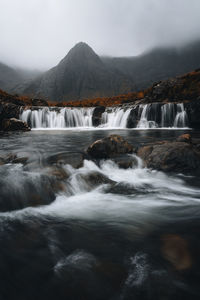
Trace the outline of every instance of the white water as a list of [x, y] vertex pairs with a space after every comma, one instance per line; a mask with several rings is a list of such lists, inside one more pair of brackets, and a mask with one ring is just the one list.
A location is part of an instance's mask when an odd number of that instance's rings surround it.
[[109, 108], [102, 114], [101, 127], [116, 128], [126, 128], [127, 126], [127, 121], [129, 116], [132, 109], [133, 108], [129, 108], [125, 112], [123, 108], [118, 107], [116, 108]]
[[188, 123], [188, 119], [186, 111], [184, 110], [184, 106], [181, 102], [181, 104], [177, 104], [177, 114], [174, 121], [174, 127], [186, 127], [184, 126]]
[[152, 120], [148, 120], [148, 111], [149, 105], [147, 104], [143, 106], [140, 106], [141, 116], [140, 120], [137, 126], [137, 128], [145, 129], [150, 128], [158, 128], [158, 124], [154, 121]]
[[[93, 162], [85, 160], [83, 167], [79, 169], [75, 169], [68, 165], [63, 166], [71, 176], [63, 182], [65, 187], [57, 196], [55, 201], [49, 205], [36, 208], [28, 208], [5, 214], [12, 218], [24, 218], [24, 216], [35, 215], [39, 214], [45, 216], [51, 215], [57, 217], [74, 218], [112, 223], [119, 222], [120, 226], [129, 226], [130, 234], [133, 239], [135, 234], [147, 232], [169, 217], [169, 209], [174, 208], [176, 220], [183, 217], [187, 208], [189, 202], [194, 208], [199, 205], [200, 198], [200, 189], [191, 187], [185, 184], [184, 177], [180, 178], [144, 168], [141, 160], [134, 155], [132, 159], [136, 159], [137, 163], [135, 167], [127, 169], [121, 169], [111, 160], [102, 161], [99, 167]], [[87, 175], [97, 172], [111, 179], [114, 183], [102, 184], [95, 186], [87, 179]], [[19, 188], [24, 184], [18, 179], [32, 176], [30, 172], [23, 173], [24, 177], [20, 175], [22, 166], [18, 165], [18, 177], [17, 174], [17, 168], [15, 174], [10, 174], [15, 177], [20, 184]], [[173, 210], [170, 213], [170, 219], [173, 219]], [[14, 185], [11, 184], [11, 192]]]
[[[58, 129], [77, 128], [90, 129], [94, 128], [92, 119], [94, 111], [94, 108], [51, 108], [46, 107], [33, 110], [30, 109], [23, 110], [20, 116], [20, 119], [27, 122], [32, 129]], [[177, 104], [170, 103], [162, 105], [159, 104], [148, 104], [139, 106], [139, 111], [140, 119], [137, 126], [138, 129], [167, 128], [187, 128], [188, 120], [186, 110], [185, 112], [183, 104]], [[114, 107], [110, 108], [107, 108], [101, 117], [100, 124], [97, 128], [99, 129], [126, 128], [133, 107], [127, 109], [119, 107]], [[160, 116], [160, 123], [156, 122]]]
[[[177, 104], [172, 103], [168, 103], [161, 106], [161, 128], [187, 128], [188, 123], [188, 119], [186, 111], [184, 109], [184, 105], [183, 103]], [[147, 104], [145, 105], [140, 105], [140, 116], [141, 114], [140, 120], [137, 126], [137, 128], [144, 129], [154, 128], [158, 128], [159, 124], [152, 118], [152, 104]]]

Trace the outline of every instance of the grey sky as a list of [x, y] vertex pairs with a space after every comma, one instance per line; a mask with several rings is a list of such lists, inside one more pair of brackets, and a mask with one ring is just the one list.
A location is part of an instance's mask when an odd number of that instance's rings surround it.
[[9, 64], [32, 68], [41, 68], [45, 69], [53, 66], [58, 63], [74, 44], [80, 41], [86, 42], [99, 54], [103, 54], [115, 56], [120, 56], [137, 55], [155, 46], [174, 45], [187, 42], [196, 38], [200, 38], [200, 0], [0, 0], [0, 9], [1, 13], [0, 22], [0, 61]]

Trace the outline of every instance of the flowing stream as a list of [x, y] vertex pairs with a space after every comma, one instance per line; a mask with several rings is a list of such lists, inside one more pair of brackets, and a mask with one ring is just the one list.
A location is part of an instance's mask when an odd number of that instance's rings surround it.
[[[153, 141], [171, 140], [188, 131], [165, 130], [133, 130], [102, 130], [34, 131], [23, 133], [8, 133], [0, 136], [1, 146], [0, 157], [8, 157], [8, 163], [0, 166], [0, 254], [0, 299], [18, 299], [22, 300], [33, 299], [118, 300], [147, 299], [153, 300], [170, 299], [200, 299], [199, 283], [200, 253], [199, 235], [200, 229], [200, 193], [199, 178], [175, 174], [169, 174], [145, 168], [142, 161], [135, 155], [129, 155], [133, 162], [132, 167], [123, 170], [114, 160], [102, 160], [97, 163], [86, 159], [76, 168], [83, 150], [97, 139], [116, 133], [121, 135], [137, 147]], [[119, 111], [109, 116], [103, 115], [104, 121], [114, 127], [114, 120]], [[91, 111], [86, 110], [85, 117], [86, 126], [91, 123]], [[173, 121], [181, 122], [183, 115], [181, 109]], [[199, 132], [190, 132], [195, 137], [199, 137]], [[118, 115], [120, 122], [124, 122], [123, 117]], [[64, 116], [65, 109], [61, 112]]]

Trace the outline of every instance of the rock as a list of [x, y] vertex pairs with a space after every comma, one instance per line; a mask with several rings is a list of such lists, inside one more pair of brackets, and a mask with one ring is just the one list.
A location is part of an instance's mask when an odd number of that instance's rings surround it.
[[48, 175], [55, 176], [57, 180], [64, 180], [68, 179], [70, 175], [68, 174], [66, 170], [61, 167], [52, 167], [54, 168], [49, 168], [48, 173], [47, 171]]
[[187, 103], [185, 103], [185, 107], [188, 117], [189, 123], [189, 127], [194, 128], [200, 129], [200, 117], [199, 119], [200, 113], [200, 101], [191, 101]]
[[[0, 212], [10, 211], [20, 209], [27, 207], [34, 206], [47, 205], [54, 201], [56, 197], [55, 193], [60, 191], [61, 187], [56, 184], [56, 180], [52, 178], [45, 175], [31, 177], [24, 173], [18, 173], [14, 181], [10, 180], [13, 177], [7, 177], [5, 176], [0, 178]], [[22, 185], [18, 184], [21, 183]]]
[[28, 159], [28, 157], [18, 157], [14, 159], [13, 159], [12, 163], [19, 164], [19, 163], [25, 165], [27, 163]]
[[177, 142], [182, 142], [191, 143], [192, 139], [190, 134], [184, 134], [182, 135], [177, 138]]
[[136, 106], [136, 107], [132, 109], [129, 115], [127, 122], [127, 128], [136, 128], [139, 121], [139, 106]]
[[134, 150], [133, 146], [128, 143], [124, 138], [118, 135], [112, 135], [110, 136], [96, 141], [88, 147], [87, 152], [90, 157], [97, 159], [101, 159], [106, 158], [104, 159], [115, 157], [121, 154], [130, 153], [132, 153]]
[[0, 100], [0, 129], [2, 129], [2, 123], [4, 119], [16, 118], [17, 119], [19, 118], [20, 110], [20, 106], [12, 103], [9, 103], [1, 102], [1, 98]]
[[84, 155], [82, 153], [78, 153], [60, 152], [62, 153], [58, 153], [47, 158], [47, 164], [55, 164], [59, 166], [62, 165], [68, 164], [72, 166], [74, 168], [79, 168], [83, 166]]
[[103, 174], [97, 171], [96, 171], [85, 174], [79, 174], [80, 178], [84, 180], [88, 186], [92, 187], [93, 188], [100, 186], [98, 185], [107, 184], [111, 184], [116, 183]]
[[102, 115], [105, 111], [105, 107], [103, 106], [98, 106], [97, 108], [96, 106], [93, 112], [92, 121], [93, 126], [97, 127], [98, 126], [101, 124], [101, 117]]
[[48, 106], [48, 102], [46, 100], [42, 99], [39, 99], [35, 98], [33, 99], [32, 100], [32, 105], [35, 106]]
[[130, 155], [123, 155], [115, 157], [112, 160], [117, 164], [119, 168], [121, 168], [126, 169], [131, 168], [138, 165], [138, 162], [136, 158]]
[[168, 172], [172, 172], [181, 173], [192, 175], [196, 175], [200, 174], [200, 154], [195, 147], [191, 144], [184, 142], [163, 142], [165, 143], [141, 147], [137, 152], [138, 156], [144, 160], [146, 167], [164, 171]]
[[176, 270], [181, 271], [191, 268], [192, 264], [192, 258], [190, 253], [189, 250], [188, 244], [186, 240], [180, 236], [175, 234], [165, 234], [162, 238], [163, 245], [162, 246], [161, 250], [164, 257], [174, 266]]
[[29, 131], [31, 130], [27, 123], [23, 121], [19, 120], [15, 118], [10, 118], [12, 119], [4, 119], [2, 123], [2, 129], [5, 131]]

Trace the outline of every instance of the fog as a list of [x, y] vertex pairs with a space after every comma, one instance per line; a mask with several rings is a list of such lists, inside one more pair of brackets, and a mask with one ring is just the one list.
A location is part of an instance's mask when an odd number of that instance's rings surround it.
[[0, 61], [13, 66], [45, 70], [57, 64], [77, 42], [82, 41], [88, 43], [99, 55], [122, 56], [133, 56], [158, 46], [178, 46], [200, 38], [200, 0], [194, 0], [88, 0], [0, 0], [1, 15], [0, 22]]

